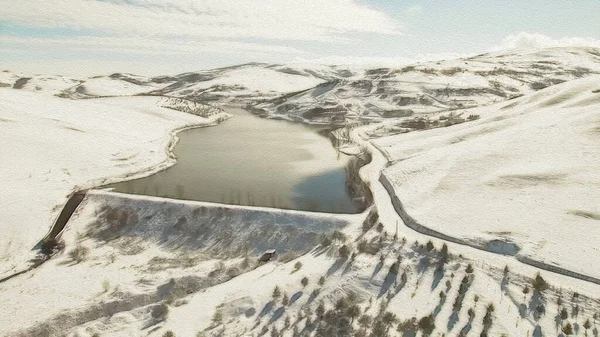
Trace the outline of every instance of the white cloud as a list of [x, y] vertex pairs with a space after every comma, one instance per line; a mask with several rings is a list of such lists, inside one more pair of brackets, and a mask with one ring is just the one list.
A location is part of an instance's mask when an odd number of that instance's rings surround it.
[[0, 36], [0, 45], [10, 46], [14, 49], [30, 49], [43, 48], [50, 51], [54, 50], [83, 51], [102, 53], [109, 52], [118, 52], [138, 54], [167, 55], [175, 55], [180, 54], [187, 55], [195, 53], [207, 53], [214, 54], [238, 52], [261, 54], [300, 55], [308, 53], [292, 47], [269, 44], [264, 44], [227, 40], [212, 40], [201, 41], [153, 38], [149, 37], [104, 37], [88, 36], [66, 37], [28, 37]]
[[534, 49], [556, 47], [574, 47], [578, 46], [587, 47], [593, 47], [600, 48], [600, 40], [589, 37], [564, 37], [556, 39], [543, 34], [535, 33], [521, 32], [519, 33], [510, 35], [505, 38], [497, 45], [490, 48], [490, 51], [497, 51], [515, 49], [529, 49], [536, 48]]
[[[387, 14], [352, 0], [100, 0], [54, 0], [50, 1], [28, 0], [0, 0], [0, 22], [18, 27], [35, 27], [43, 33], [30, 36], [0, 34], [0, 54], [11, 55], [11, 60], [7, 63], [18, 65], [38, 55], [46, 62], [50, 59], [55, 59], [54, 64], [59, 64], [61, 58], [68, 64], [70, 57], [85, 60], [95, 59], [99, 61], [96, 71], [106, 71], [106, 65], [116, 59], [107, 53], [128, 55], [133, 61], [137, 56], [158, 58], [157, 67], [166, 71], [192, 65], [188, 63], [173, 68], [170, 63], [178, 62], [183, 63], [194, 57], [201, 60], [210, 66], [226, 64], [232, 60], [269, 62], [290, 60], [296, 57], [310, 57], [314, 55], [303, 50], [307, 43], [318, 42], [324, 46], [333, 43], [344, 43], [365, 36], [361, 34], [398, 35], [401, 31], [400, 23]], [[70, 36], [52, 36], [55, 28], [65, 28], [76, 31]]]
[[412, 16], [416, 16], [421, 14], [423, 13], [423, 9], [422, 7], [418, 5], [414, 5], [405, 10], [405, 13]]
[[109, 35], [121, 35], [210, 39], [218, 38], [233, 39], [253, 38], [281, 40], [329, 41], [340, 38], [348, 38], [350, 33], [400, 34], [400, 25], [387, 14], [349, 0], [207, 0], [201, 1], [179, 0], [111, 0], [102, 1], [84, 0], [56, 0], [52, 1], [24, 0], [17, 1], [3, 0], [0, 20], [21, 25], [41, 27], [61, 27], [90, 30]]

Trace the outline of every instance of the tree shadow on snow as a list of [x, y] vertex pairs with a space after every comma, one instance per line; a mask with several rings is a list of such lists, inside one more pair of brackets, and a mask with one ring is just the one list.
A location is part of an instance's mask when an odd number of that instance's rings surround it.
[[273, 314], [270, 320], [269, 319], [269, 324], [271, 324], [273, 323], [282, 317], [285, 312], [285, 308], [283, 306], [279, 308], [273, 313]]
[[378, 295], [378, 299], [379, 298], [388, 292], [388, 291], [397, 278], [397, 273], [391, 272], [389, 272], [381, 286], [380, 291]]
[[458, 313], [457, 311], [453, 311], [451, 316], [449, 317], [447, 325], [447, 330], [450, 331], [452, 330], [458, 321], [459, 318]]
[[370, 278], [371, 281], [379, 272], [382, 268], [383, 267], [383, 263], [381, 262], [379, 262], [376, 266]]
[[533, 337], [543, 337], [542, 330], [540, 326], [541, 325], [537, 325], [534, 330], [532, 336]]
[[465, 336], [469, 333], [472, 328], [472, 323], [470, 320], [461, 330], [459, 334], [459, 336]]
[[434, 319], [438, 315], [446, 301], [446, 297], [444, 296], [445, 297], [440, 297], [438, 304], [434, 310], [432, 315], [433, 315]]
[[342, 259], [340, 258], [334, 262], [327, 272], [326, 275], [329, 276], [333, 275], [336, 271], [338, 271], [346, 261], [346, 259]]
[[263, 317], [269, 313], [273, 308], [275, 304], [275, 302], [273, 301], [271, 301], [266, 304], [265, 305], [261, 311], [259, 315], [259, 317]]
[[435, 269], [434, 274], [433, 283], [432, 281], [431, 291], [433, 292], [438, 286], [441, 280], [443, 279], [444, 275], [444, 271], [443, 267], [439, 266], [439, 267]]
[[294, 304], [299, 298], [303, 296], [303, 292], [301, 291], [299, 291], [295, 293], [290, 297], [290, 305]]

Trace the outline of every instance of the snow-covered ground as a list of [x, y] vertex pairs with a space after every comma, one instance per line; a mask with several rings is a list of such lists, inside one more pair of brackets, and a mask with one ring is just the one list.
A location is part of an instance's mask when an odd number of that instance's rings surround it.
[[225, 116], [217, 115], [207, 119], [156, 106], [157, 97], [138, 97], [75, 101], [62, 99], [40, 94], [10, 89], [0, 89], [0, 142], [5, 145], [0, 148], [0, 157], [4, 163], [0, 166], [0, 182], [5, 192], [0, 201], [2, 235], [0, 239], [0, 276], [4, 276], [19, 269], [34, 254], [31, 250], [48, 230], [66, 198], [73, 190], [93, 186], [104, 181], [115, 181], [133, 175], [149, 174], [174, 163], [165, 149], [173, 142], [168, 135], [177, 129], [193, 125], [206, 125], [214, 123]]
[[600, 87], [600, 77], [591, 77], [554, 86], [509, 102], [468, 111], [483, 117], [476, 121], [455, 126], [380, 138], [373, 142], [395, 163], [383, 172], [394, 186], [394, 190], [409, 215], [422, 225], [451, 236], [474, 242], [487, 242], [493, 240], [512, 241], [521, 247], [521, 254], [585, 274], [600, 277], [600, 250], [596, 244], [598, 237], [594, 234], [600, 222], [600, 147], [598, 141], [600, 126], [600, 94], [596, 92]]
[[[67, 248], [36, 269], [0, 283], [0, 322], [0, 336], [164, 336], [167, 331], [183, 336], [422, 336], [429, 325], [433, 336], [564, 336], [558, 331], [569, 326], [579, 335], [598, 336], [599, 285], [573, 277], [553, 273], [519, 262], [514, 256], [497, 254], [429, 236], [405, 226], [390, 197], [392, 191], [402, 202], [407, 213], [423, 226], [477, 246], [495, 238], [519, 244], [519, 254], [598, 278], [597, 236], [600, 153], [597, 145], [600, 126], [600, 76], [575, 79], [588, 74], [597, 62], [594, 50], [551, 50], [480, 56], [469, 64], [481, 63], [481, 70], [457, 71], [436, 82], [458, 60], [415, 66], [425, 71], [406, 69], [401, 73], [423, 77], [423, 88], [443, 87], [443, 81], [453, 79], [452, 87], [486, 86], [468, 71], [486, 71], [476, 76], [498, 76], [507, 71], [527, 84], [522, 97], [481, 108], [462, 110], [463, 114], [479, 115], [481, 119], [447, 127], [390, 136], [402, 117], [348, 130], [346, 152], [369, 151], [373, 161], [360, 170], [360, 176], [372, 191], [377, 219], [371, 209], [360, 215], [334, 215], [172, 200], [95, 191], [88, 194], [62, 234]], [[0, 150], [0, 158], [9, 160], [1, 167], [0, 178], [9, 198], [0, 198], [0, 228], [7, 233], [0, 242], [0, 273], [8, 274], [31, 257], [31, 247], [42, 237], [71, 190], [135, 174], [148, 174], [174, 162], [166, 152], [173, 129], [216, 122], [222, 115], [209, 120], [156, 106], [157, 97], [125, 97], [73, 101], [15, 89], [0, 89], [0, 138], [6, 146]], [[115, 81], [164, 84], [170, 91], [234, 73], [250, 82], [256, 69], [275, 69], [283, 74], [330, 81], [336, 76], [354, 81], [356, 76], [384, 77], [390, 69], [335, 75], [333, 68], [324, 72], [252, 65], [153, 79], [122, 75], [109, 77]], [[545, 69], [569, 82], [542, 89], [528, 86], [544, 76]], [[256, 265], [257, 254], [267, 247], [276, 247], [284, 255], [277, 261]], [[484, 105], [501, 98], [457, 90]], [[284, 87], [281, 81], [267, 84], [280, 91], [304, 88], [305, 82]], [[516, 73], [519, 68], [537, 64], [539, 72]], [[401, 88], [400, 82], [381, 83], [383, 88]], [[368, 91], [359, 101], [383, 94]], [[318, 85], [311, 92], [329, 91], [327, 85]], [[549, 285], [534, 282], [537, 272]], [[312, 107], [324, 103], [316, 94]], [[507, 63], [504, 70], [495, 69], [500, 62]], [[393, 185], [383, 185], [381, 174]], [[113, 89], [109, 81], [101, 89]], [[435, 119], [449, 111], [430, 115]], [[506, 77], [503, 85], [516, 80]]]

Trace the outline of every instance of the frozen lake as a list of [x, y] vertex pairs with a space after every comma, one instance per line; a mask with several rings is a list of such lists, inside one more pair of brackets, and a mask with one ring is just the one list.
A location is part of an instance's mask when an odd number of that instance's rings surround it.
[[179, 141], [174, 149], [177, 159], [176, 165], [148, 177], [114, 184], [108, 186], [119, 192], [192, 200], [326, 212], [345, 213], [356, 213], [362, 210], [360, 203], [353, 200], [346, 187], [346, 167], [350, 158], [334, 149], [328, 137], [323, 133], [324, 127], [259, 118], [242, 109], [228, 107], [227, 112], [232, 113], [233, 117], [217, 126], [186, 130], [179, 133]]

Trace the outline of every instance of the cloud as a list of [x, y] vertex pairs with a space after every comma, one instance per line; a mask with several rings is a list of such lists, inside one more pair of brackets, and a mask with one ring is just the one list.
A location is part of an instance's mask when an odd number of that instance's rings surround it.
[[[344, 44], [377, 35], [393, 36], [400, 35], [402, 27], [396, 20], [387, 14], [353, 0], [92, 0], [54, 0], [50, 1], [28, 0], [0, 0], [0, 23], [11, 28], [0, 35], [0, 55], [11, 56], [3, 62], [16, 65], [36, 57], [44, 62], [53, 59], [57, 65], [60, 59], [98, 60], [97, 71], [106, 71], [106, 64], [119, 58], [126, 62], [137, 57], [164, 58], [157, 61], [157, 68], [167, 71], [189, 65], [189, 58], [201, 59], [207, 66], [218, 66], [231, 63], [253, 61], [275, 62], [289, 60], [299, 57], [314, 57], [308, 50], [319, 50], [314, 45], [328, 46], [333, 43]], [[176, 67], [169, 65], [176, 62], [183, 65]]]
[[167, 40], [158, 38], [86, 36], [68, 37], [28, 37], [0, 36], [0, 43], [4, 46], [10, 46], [14, 49], [32, 49], [43, 48], [50, 51], [54, 50], [71, 51], [83, 51], [100, 53], [115, 52], [140, 54], [167, 55], [202, 53], [218, 54], [237, 52], [261, 54], [298, 55], [307, 54], [303, 51], [292, 47], [279, 45], [254, 43], [228, 40], [196, 41], [171, 39]]
[[519, 32], [520, 33], [510, 35], [506, 37], [497, 45], [490, 48], [490, 51], [498, 51], [514, 49], [534, 49], [556, 47], [591, 47], [600, 48], [600, 40], [589, 37], [564, 37], [556, 39], [549, 36], [537, 33]]
[[277, 40], [328, 41], [347, 38], [353, 33], [400, 34], [400, 24], [384, 13], [350, 0], [209, 0], [200, 1], [180, 0], [57, 0], [51, 1], [23, 0], [17, 1], [3, 0], [0, 20], [20, 25], [36, 27], [82, 29], [108, 35], [139, 36], [149, 37], [201, 39], [234, 39], [255, 38]]
[[423, 9], [422, 7], [418, 5], [414, 5], [405, 10], [405, 13], [408, 15], [413, 16], [417, 16], [423, 13]]

